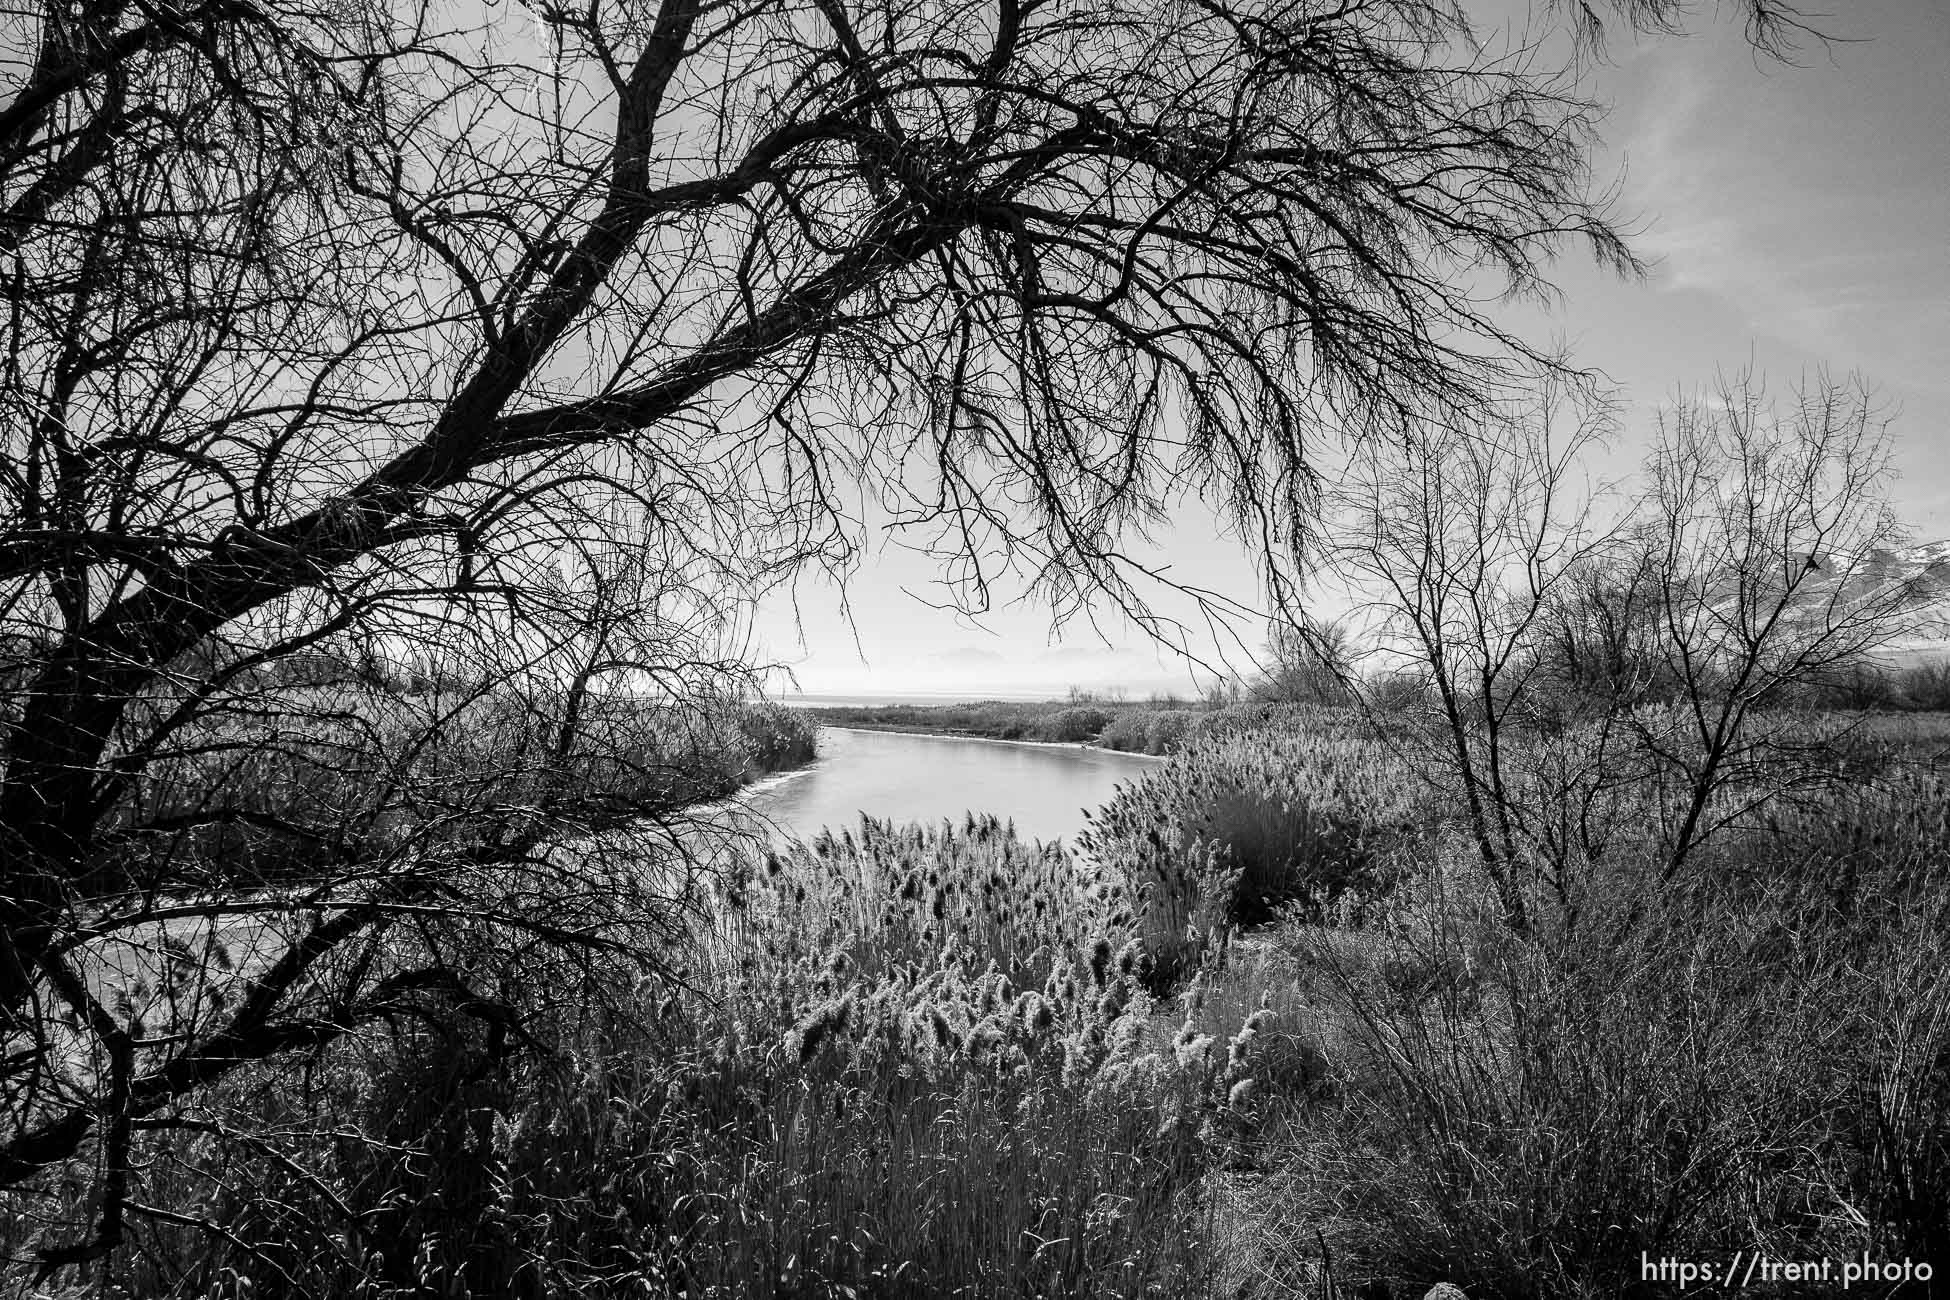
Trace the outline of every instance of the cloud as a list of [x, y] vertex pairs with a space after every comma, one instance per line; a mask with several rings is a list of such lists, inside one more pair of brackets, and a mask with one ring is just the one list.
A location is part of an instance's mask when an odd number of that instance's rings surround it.
[[1863, 369], [1872, 377], [1922, 390], [1938, 390], [1950, 380], [1950, 263], [1943, 255], [1943, 218], [1950, 213], [1950, 193], [1919, 114], [1901, 111], [1878, 135], [1858, 119], [1875, 108], [1905, 109], [1896, 91], [1870, 95], [1879, 66], [1864, 59], [1848, 69], [1784, 69], [1762, 76], [1709, 41], [1673, 44], [1645, 64], [1638, 92], [1644, 107], [1623, 140], [1629, 163], [1626, 198], [1649, 217], [1638, 247], [1658, 261], [1654, 282], [1666, 292], [1712, 294], [1739, 315], [1751, 335], [1776, 339], [1816, 360]]

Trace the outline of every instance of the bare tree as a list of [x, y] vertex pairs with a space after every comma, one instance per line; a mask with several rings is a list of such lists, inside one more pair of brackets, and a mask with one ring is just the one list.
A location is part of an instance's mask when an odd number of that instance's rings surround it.
[[1266, 650], [1267, 668], [1251, 688], [1256, 697], [1269, 701], [1314, 703], [1344, 703], [1352, 699], [1357, 687], [1357, 649], [1353, 626], [1344, 620], [1329, 620], [1303, 613], [1293, 618], [1276, 620]]
[[1534, 707], [1550, 720], [1563, 723], [1640, 704], [1669, 702], [1678, 696], [1681, 686], [1665, 669], [1664, 636], [1651, 557], [1624, 543], [1569, 572], [1546, 611], [1542, 637], [1535, 652], [1541, 689]]
[[1434, 726], [1420, 739], [1431, 780], [1456, 782], [1477, 852], [1513, 927], [1529, 930], [1532, 886], [1547, 884], [1565, 921], [1577, 918], [1584, 875], [1625, 829], [1636, 846], [1657, 839], [1661, 881], [1675, 880], [1705, 841], [1768, 802], [1829, 773], [1837, 730], [1801, 716], [1764, 716], [1765, 706], [1864, 659], [1902, 629], [1912, 589], [1892, 550], [1902, 539], [1884, 496], [1890, 465], [1886, 423], [1862, 383], [1821, 378], [1783, 414], [1745, 377], [1665, 414], [1633, 509], [1600, 528], [1577, 467], [1605, 429], [1602, 410], [1587, 410], [1559, 433], [1551, 409], [1372, 449], [1339, 496], [1343, 529], [1333, 559], [1372, 600], [1389, 649], [1429, 682]]
[[[8, 689], [0, 825], [2, 1185], [92, 1149], [104, 1174], [90, 1232], [47, 1249], [52, 1264], [111, 1250], [127, 1213], [129, 1134], [249, 1061], [330, 1041], [417, 998], [497, 1016], [483, 963], [506, 933], [545, 964], [595, 949], [641, 949], [633, 928], [659, 917], [643, 872], [588, 881], [550, 856], [563, 834], [641, 826], [659, 797], [626, 779], [572, 780], [598, 680], [659, 680], [673, 702], [735, 682], [738, 605], [797, 565], [844, 567], [860, 540], [848, 494], [863, 483], [947, 556], [971, 605], [1011, 568], [1062, 608], [1098, 591], [1137, 605], [1119, 538], [1188, 488], [1227, 503], [1238, 531], [1277, 558], [1311, 518], [1311, 442], [1345, 426], [1384, 434], [1479, 405], [1529, 352], [1478, 305], [1486, 269], [1511, 293], [1544, 292], [1546, 262], [1574, 237], [1613, 267], [1633, 263], [1586, 187], [1592, 111], [1530, 53], [1494, 55], [1469, 40], [1459, 13], [1415, 0], [1097, 5], [1061, 0], [530, 5], [503, 22], [392, 0], [85, 0], [12, 9], [0, 79], [0, 439], [0, 620]], [[165, 1021], [104, 993], [104, 944], [138, 931], [207, 974], [240, 928], [273, 938], [227, 983], [199, 978]], [[601, 554], [619, 509], [639, 523], [646, 587], [555, 579], [564, 553]], [[452, 689], [409, 699], [374, 680], [408, 662], [449, 666]], [[276, 670], [301, 655], [317, 669], [363, 661], [335, 689]], [[1676, 5], [1636, 3], [1631, 20], [1656, 26]]]
[[1589, 761], [1540, 762], [1533, 745], [1540, 641], [1547, 633], [1549, 611], [1571, 581], [1606, 551], [1609, 538], [1593, 519], [1593, 490], [1579, 478], [1587, 455], [1609, 432], [1609, 412], [1577, 388], [1548, 383], [1535, 401], [1511, 404], [1480, 423], [1440, 427], [1391, 443], [1376, 443], [1360, 457], [1334, 498], [1340, 528], [1329, 563], [1368, 602], [1383, 653], [1428, 682], [1433, 728], [1403, 738], [1420, 741], [1425, 771], [1434, 782], [1458, 782], [1470, 835], [1511, 926], [1528, 930], [1533, 873], [1545, 869], [1561, 895], [1569, 897], [1572, 850], [1590, 850], [1597, 829], [1587, 821], [1573, 829], [1560, 821], [1566, 809], [1590, 809], [1595, 792], [1564, 798], [1601, 769]]
[[1662, 672], [1677, 686], [1677, 708], [1641, 719], [1641, 742], [1661, 759], [1674, 805], [1664, 875], [1677, 876], [1701, 842], [1777, 791], [1789, 753], [1775, 727], [1757, 727], [1756, 710], [1795, 687], [1860, 662], [1901, 630], [1914, 594], [1905, 574], [1885, 563], [1904, 536], [1886, 500], [1891, 469], [1888, 418], [1863, 380], [1819, 376], [1782, 412], [1750, 374], [1723, 381], [1712, 396], [1678, 405], [1662, 419], [1659, 439], [1649, 459], [1646, 510], [1636, 542], [1662, 627]]

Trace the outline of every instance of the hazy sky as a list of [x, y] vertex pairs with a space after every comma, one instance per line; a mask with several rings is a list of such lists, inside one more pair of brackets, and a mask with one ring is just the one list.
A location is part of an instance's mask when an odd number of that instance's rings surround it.
[[[1804, 51], [1796, 67], [1758, 60], [1733, 22], [1701, 18], [1692, 36], [1614, 42], [1586, 92], [1613, 105], [1597, 173], [1621, 187], [1616, 211], [1654, 267], [1644, 282], [1621, 283], [1570, 253], [1553, 276], [1565, 299], [1554, 312], [1512, 308], [1507, 318], [1538, 342], [1563, 335], [1581, 364], [1598, 367], [1620, 386], [1625, 404], [1613, 474], [1632, 466], [1658, 406], [1751, 363], [1781, 396], [1816, 366], [1862, 371], [1897, 411], [1898, 510], [1921, 541], [1950, 536], [1950, 63], [1950, 7], [1941, 0], [1852, 0], [1824, 28], [1854, 41]], [[1144, 692], [1188, 681], [1185, 668], [1112, 619], [1102, 623], [1110, 645], [1076, 623], [1054, 635], [1046, 610], [1005, 608], [974, 625], [922, 604], [935, 573], [929, 563], [890, 546], [869, 557], [848, 587], [852, 626], [838, 615], [838, 593], [820, 582], [799, 587], [796, 628], [792, 601], [774, 600], [759, 618], [762, 649], [795, 667], [804, 690], [817, 693], [1059, 693], [1069, 684]], [[1250, 566], [1197, 507], [1182, 513], [1156, 549], [1179, 578], [1251, 600], [1255, 586]]]

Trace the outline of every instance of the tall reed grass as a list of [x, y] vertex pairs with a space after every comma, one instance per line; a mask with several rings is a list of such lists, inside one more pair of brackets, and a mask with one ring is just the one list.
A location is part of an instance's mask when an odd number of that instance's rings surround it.
[[[1270, 1012], [1195, 993], [1172, 1004], [1148, 995], [1130, 888], [1114, 873], [1081, 867], [1059, 848], [1025, 843], [992, 818], [957, 827], [899, 828], [875, 821], [753, 860], [721, 884], [711, 921], [667, 953], [684, 984], [631, 989], [619, 967], [603, 996], [554, 1003], [546, 986], [526, 990], [519, 1024], [485, 1023], [435, 1006], [306, 1061], [260, 1071], [213, 1097], [192, 1127], [146, 1134], [137, 1201], [177, 1207], [185, 1223], [150, 1224], [119, 1282], [145, 1294], [251, 1296], [1134, 1296], [1199, 1294], [1213, 1277], [1211, 1179], [1249, 1117], [1256, 1041], [1269, 1037]], [[217, 1129], [262, 1135], [247, 1145], [209, 1140]]]
[[[1384, 893], [1401, 858], [1400, 847], [1426, 830], [1433, 812], [1430, 795], [1385, 745], [1338, 714], [1302, 706], [1260, 706], [1221, 714], [1162, 767], [1128, 786], [1092, 815], [1078, 842], [1085, 855], [1122, 873], [1145, 916], [1145, 944], [1161, 974], [1184, 975], [1227, 928], [1265, 922], [1281, 906], [1304, 900], [1321, 906], [1346, 893]], [[1333, 715], [1336, 734], [1311, 730], [1313, 723]]]

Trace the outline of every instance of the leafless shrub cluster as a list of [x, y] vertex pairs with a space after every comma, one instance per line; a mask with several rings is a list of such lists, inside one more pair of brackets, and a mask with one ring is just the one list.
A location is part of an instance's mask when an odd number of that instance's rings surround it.
[[1667, 413], [1634, 496], [1587, 482], [1582, 467], [1609, 430], [1606, 412], [1564, 389], [1480, 424], [1457, 425], [1363, 454], [1336, 497], [1346, 526], [1331, 560], [1368, 596], [1387, 671], [1415, 676], [1422, 728], [1398, 728], [1440, 783], [1457, 782], [1480, 858], [1515, 925], [1527, 929], [1530, 887], [1545, 883], [1564, 915], [1576, 916], [1581, 876], [1591, 864], [1657, 828], [1662, 883], [1684, 875], [1705, 843], [1773, 799], [1837, 775], [1833, 747], [1845, 717], [1787, 718], [1775, 708], [1859, 667], [1913, 616], [1914, 578], [1895, 554], [1904, 536], [1886, 502], [1891, 467], [1888, 419], [1862, 381], [1819, 377], [1784, 408], [1747, 376]]

